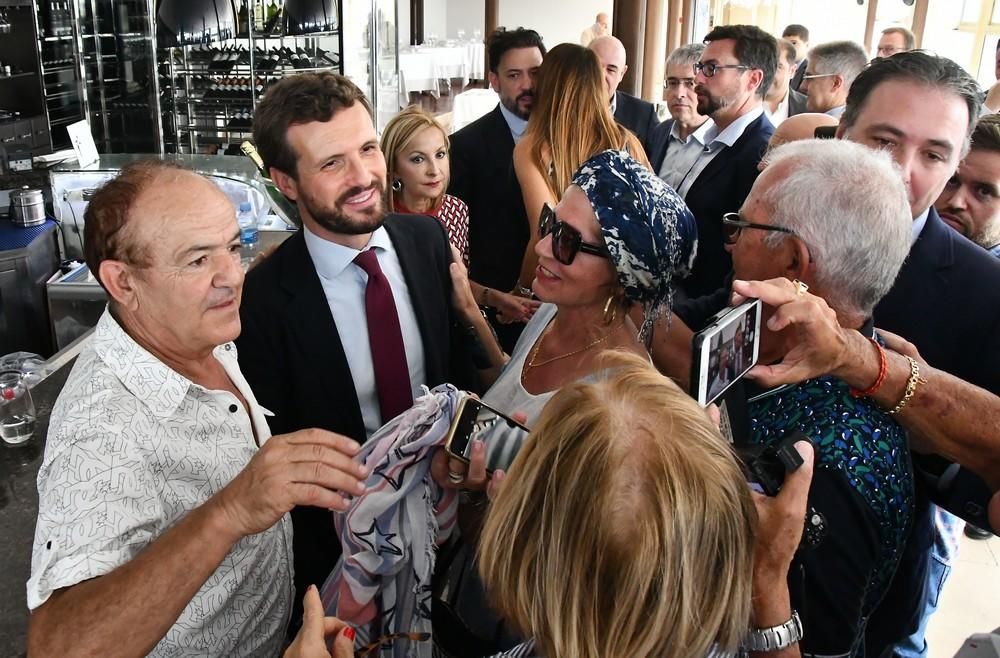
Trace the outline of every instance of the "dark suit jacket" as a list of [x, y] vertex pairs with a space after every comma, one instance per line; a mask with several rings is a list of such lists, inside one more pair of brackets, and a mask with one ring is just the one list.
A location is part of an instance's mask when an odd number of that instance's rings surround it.
[[[695, 181], [685, 197], [685, 201], [697, 220], [698, 226], [698, 253], [692, 274], [680, 284], [687, 296], [694, 298], [713, 293], [723, 286], [732, 266], [731, 258], [724, 248], [721, 219], [723, 213], [739, 211], [758, 175], [757, 166], [775, 129], [766, 115], [762, 115], [748, 126], [736, 142], [716, 155]], [[666, 154], [672, 124], [671, 120], [658, 125], [653, 133], [650, 159], [654, 172], [659, 172]]]
[[807, 105], [807, 96], [793, 89], [789, 89], [788, 114], [789, 117], [808, 112]]
[[[275, 414], [268, 422], [274, 435], [307, 428], [319, 428], [343, 434], [363, 443], [366, 438], [358, 397], [336, 326], [337, 322], [352, 322], [350, 317], [334, 319], [301, 231], [284, 242], [275, 252], [247, 274], [241, 307], [242, 333], [236, 341], [241, 369], [260, 404]], [[451, 304], [450, 253], [446, 232], [434, 218], [410, 215], [390, 215], [384, 222], [400, 262], [420, 330], [425, 357], [426, 384], [432, 386], [449, 381], [464, 389], [472, 385], [471, 365], [459, 331], [455, 329]], [[308, 584], [322, 585], [341, 552], [329, 511], [313, 507], [298, 507], [292, 510], [297, 611]]]
[[451, 179], [448, 192], [466, 202], [469, 208], [469, 244], [470, 278], [478, 283], [503, 291], [511, 291], [517, 282], [524, 253], [531, 235], [522, 194], [513, 166], [514, 139], [498, 105], [495, 109], [452, 135], [450, 141]]
[[[1000, 260], [947, 226], [932, 207], [926, 224], [902, 268], [893, 287], [874, 310], [876, 326], [901, 335], [913, 343], [929, 364], [994, 393], [1000, 393]], [[883, 602], [869, 621], [866, 642], [868, 656], [877, 656], [888, 646], [915, 631], [915, 624], [924, 607], [923, 591], [927, 582], [928, 554], [932, 540], [931, 517], [925, 490], [918, 486], [915, 525], [892, 584]]]
[[808, 66], [808, 59], [804, 58], [798, 67], [790, 82], [790, 89], [798, 91]]
[[649, 158], [651, 148], [650, 140], [653, 129], [660, 123], [656, 110], [653, 104], [620, 91], [616, 91], [616, 106], [614, 117], [619, 124], [633, 132], [638, 138]]
[[[525, 251], [530, 238], [529, 221], [537, 222], [538, 218], [527, 218], [522, 192], [513, 167], [514, 139], [498, 105], [494, 110], [461, 129], [450, 137], [451, 180], [448, 192], [462, 200], [469, 206], [469, 276], [472, 281], [505, 292], [513, 290], [517, 284]], [[487, 313], [504, 349], [511, 353], [525, 324], [504, 324], [496, 322], [494, 312]]]

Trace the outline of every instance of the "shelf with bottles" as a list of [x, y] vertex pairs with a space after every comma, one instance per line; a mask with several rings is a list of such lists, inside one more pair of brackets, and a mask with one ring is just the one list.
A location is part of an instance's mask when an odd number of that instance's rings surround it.
[[255, 39], [301, 36], [339, 35], [340, 17], [339, 2], [321, 2], [305, 11], [300, 5], [299, 13], [291, 15], [286, 12], [284, 0], [233, 0], [239, 4], [236, 15], [236, 35], [244, 37], [251, 36]]

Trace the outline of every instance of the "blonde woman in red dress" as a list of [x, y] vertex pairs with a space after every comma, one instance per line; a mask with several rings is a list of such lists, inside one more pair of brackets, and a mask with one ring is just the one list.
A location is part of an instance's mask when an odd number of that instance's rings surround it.
[[[465, 264], [469, 261], [468, 244], [469, 210], [462, 200], [446, 193], [450, 178], [449, 157], [449, 142], [445, 131], [432, 115], [417, 106], [411, 106], [396, 115], [386, 126], [381, 139], [381, 146], [387, 165], [387, 176], [392, 189], [390, 196], [390, 210], [397, 213], [430, 215], [438, 219], [445, 229], [451, 242], [460, 253]], [[471, 282], [473, 295], [478, 305], [497, 309], [499, 318], [506, 322], [524, 322], [529, 321], [540, 303]]]

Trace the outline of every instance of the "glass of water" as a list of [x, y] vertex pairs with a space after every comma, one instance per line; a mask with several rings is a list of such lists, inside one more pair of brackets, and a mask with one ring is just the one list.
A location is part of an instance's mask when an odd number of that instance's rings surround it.
[[28, 388], [20, 371], [14, 370], [0, 371], [0, 437], [6, 444], [17, 445], [24, 443], [30, 439], [34, 431], [36, 419], [36, 411]]

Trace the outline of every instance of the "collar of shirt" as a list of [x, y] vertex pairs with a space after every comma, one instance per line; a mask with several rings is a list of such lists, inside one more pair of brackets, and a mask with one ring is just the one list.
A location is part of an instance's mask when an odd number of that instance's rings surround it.
[[846, 105], [840, 105], [826, 111], [825, 114], [839, 119], [846, 109]]
[[708, 131], [715, 125], [711, 118], [707, 118], [697, 129], [688, 135], [687, 139], [682, 140], [679, 135], [678, 124], [675, 120], [671, 127], [670, 138], [681, 143], [686, 144], [690, 143], [692, 139], [697, 141], [704, 146], [706, 143], [706, 136]]
[[741, 116], [720, 132], [713, 121], [712, 127], [705, 135], [706, 144], [709, 146], [714, 146], [716, 142], [732, 147], [750, 124], [762, 115], [764, 111], [763, 106], [759, 106]]
[[610, 104], [610, 109], [613, 116], [616, 111], [617, 107], [617, 91], [612, 94]]
[[[99, 320], [94, 334], [93, 345], [96, 355], [116, 373], [127, 390], [146, 405], [155, 416], [162, 418], [170, 417], [177, 411], [193, 382], [171, 368], [136, 342], [111, 314], [107, 307]], [[212, 355], [229, 371], [225, 358], [231, 355], [235, 362], [236, 349], [230, 341], [215, 348]]]
[[766, 104], [764, 106], [765, 112], [774, 125], [783, 121], [788, 118], [790, 90], [786, 94], [774, 112], [769, 111]]
[[920, 215], [914, 219], [911, 228], [911, 247], [918, 239], [927, 221], [930, 208], [928, 208]]
[[[304, 226], [303, 231], [306, 246], [319, 276], [324, 279], [333, 280], [342, 274], [353, 262], [359, 253], [365, 249], [359, 250], [332, 242], [319, 237]], [[392, 250], [392, 244], [387, 232], [383, 226], [375, 230], [371, 235], [366, 248], [376, 248], [387, 251]]]
[[501, 101], [499, 106], [501, 113], [508, 125], [515, 144], [519, 142], [525, 133], [527, 126], [527, 120], [518, 117], [508, 110]]

